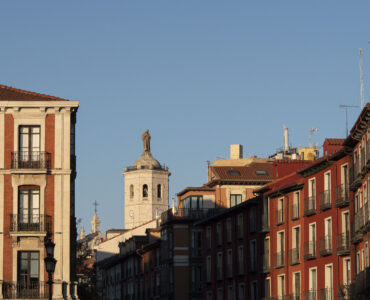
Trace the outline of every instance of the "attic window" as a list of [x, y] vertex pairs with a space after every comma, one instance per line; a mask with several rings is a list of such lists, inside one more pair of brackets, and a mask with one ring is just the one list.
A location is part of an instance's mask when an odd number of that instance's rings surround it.
[[267, 176], [268, 174], [266, 170], [256, 170], [255, 173], [257, 175], [263, 176]]
[[231, 176], [241, 176], [240, 172], [237, 170], [228, 170], [228, 174]]

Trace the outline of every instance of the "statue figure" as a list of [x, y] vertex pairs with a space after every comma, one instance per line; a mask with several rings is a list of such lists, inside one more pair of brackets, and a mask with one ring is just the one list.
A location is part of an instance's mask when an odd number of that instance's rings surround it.
[[144, 148], [144, 152], [150, 152], [150, 141], [151, 137], [149, 133], [149, 132], [148, 128], [142, 135], [142, 139]]

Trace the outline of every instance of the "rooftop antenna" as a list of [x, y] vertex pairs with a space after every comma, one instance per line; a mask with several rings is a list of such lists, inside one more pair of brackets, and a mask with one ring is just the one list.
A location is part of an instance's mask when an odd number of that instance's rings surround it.
[[[359, 51], [359, 58], [360, 76], [360, 87], [361, 105], [361, 110], [364, 106], [364, 92], [363, 75], [363, 69], [362, 52], [363, 48], [360, 48]], [[348, 133], [347, 134], [348, 136]]]
[[357, 108], [360, 106], [352, 105], [341, 105], [343, 104], [339, 105], [340, 108], [344, 108], [346, 113], [346, 133], [345, 137], [349, 136], [348, 135], [348, 108]]
[[95, 214], [97, 214], [97, 206], [99, 205], [97, 201], [96, 200], [93, 202]]
[[313, 146], [311, 141], [312, 135], [313, 133], [318, 132], [319, 129], [317, 128], [311, 128], [309, 131], [309, 146], [311, 147]]

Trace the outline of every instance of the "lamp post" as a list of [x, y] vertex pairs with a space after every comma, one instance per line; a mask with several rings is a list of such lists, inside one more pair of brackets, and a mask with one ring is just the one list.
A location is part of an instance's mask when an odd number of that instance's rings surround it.
[[54, 251], [55, 243], [54, 243], [49, 239], [48, 239], [45, 244], [46, 254], [48, 255], [44, 258], [45, 266], [46, 270], [48, 274], [48, 282], [47, 282], [49, 286], [49, 300], [52, 300], [52, 286], [53, 282], [52, 277], [52, 273], [54, 273], [57, 260], [54, 258]]

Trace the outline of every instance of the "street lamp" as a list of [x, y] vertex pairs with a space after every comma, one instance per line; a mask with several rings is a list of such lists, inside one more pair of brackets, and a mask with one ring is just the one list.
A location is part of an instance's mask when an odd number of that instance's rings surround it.
[[48, 274], [48, 282], [47, 282], [49, 286], [49, 300], [52, 300], [52, 283], [53, 285], [52, 277], [52, 273], [54, 273], [56, 264], [57, 262], [55, 258], [54, 257], [54, 250], [55, 244], [49, 239], [48, 239], [45, 244], [45, 247], [47, 255], [44, 259], [45, 265], [46, 270]]

